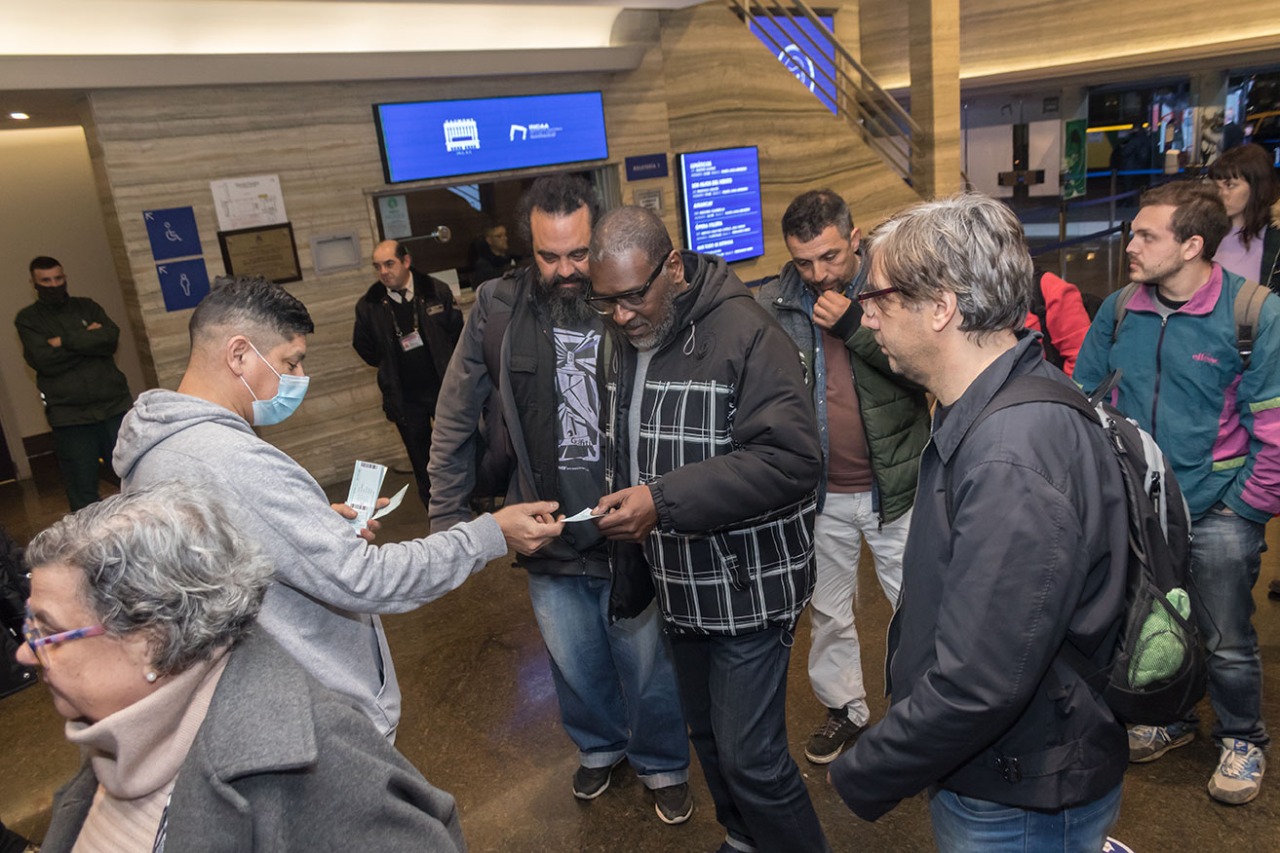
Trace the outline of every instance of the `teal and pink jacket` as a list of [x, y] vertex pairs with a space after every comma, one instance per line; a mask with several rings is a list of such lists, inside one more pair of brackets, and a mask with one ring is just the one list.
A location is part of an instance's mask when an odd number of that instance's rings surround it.
[[1171, 463], [1194, 520], [1200, 518], [1219, 502], [1254, 522], [1264, 523], [1280, 512], [1280, 298], [1268, 294], [1260, 312], [1250, 365], [1245, 372], [1238, 349], [1233, 300], [1245, 280], [1213, 263], [1210, 278], [1185, 305], [1163, 318], [1151, 285], [1140, 288], [1131, 299], [1113, 345], [1116, 293], [1102, 304], [1079, 353], [1072, 378], [1085, 390], [1090, 391], [1117, 367], [1124, 373], [1112, 399], [1117, 408], [1151, 433]]

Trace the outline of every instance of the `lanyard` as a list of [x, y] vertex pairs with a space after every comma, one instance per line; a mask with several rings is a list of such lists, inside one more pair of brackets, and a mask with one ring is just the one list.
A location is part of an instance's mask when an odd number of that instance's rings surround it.
[[[401, 331], [398, 323], [395, 308], [389, 295], [384, 301], [390, 313], [393, 325], [397, 338], [402, 338], [407, 334]], [[402, 304], [408, 305], [413, 322], [412, 332], [418, 332], [418, 314], [414, 303], [419, 296], [415, 293], [411, 298], [403, 300]]]

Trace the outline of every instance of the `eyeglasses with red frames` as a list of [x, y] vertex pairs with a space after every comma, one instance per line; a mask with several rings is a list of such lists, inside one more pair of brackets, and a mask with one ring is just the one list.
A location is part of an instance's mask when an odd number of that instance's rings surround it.
[[892, 293], [900, 292], [899, 288], [894, 286], [887, 287], [868, 291], [864, 291], [855, 295], [854, 298], [860, 305], [865, 305], [866, 301], [877, 299], [880, 297], [888, 295]]
[[29, 609], [23, 627], [24, 639], [41, 666], [48, 668], [50, 664], [48, 648], [53, 646], [80, 639], [106, 634], [106, 628], [100, 624], [70, 630], [50, 635], [43, 634], [37, 626]]

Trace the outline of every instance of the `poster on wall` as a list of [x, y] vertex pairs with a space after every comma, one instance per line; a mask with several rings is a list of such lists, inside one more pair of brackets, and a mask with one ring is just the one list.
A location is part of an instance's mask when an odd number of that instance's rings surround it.
[[1062, 199], [1069, 200], [1086, 195], [1087, 161], [1087, 119], [1073, 119], [1065, 122], [1064, 133]]
[[285, 223], [288, 219], [278, 176], [273, 174], [211, 181], [210, 186], [214, 201], [220, 231], [230, 231]]

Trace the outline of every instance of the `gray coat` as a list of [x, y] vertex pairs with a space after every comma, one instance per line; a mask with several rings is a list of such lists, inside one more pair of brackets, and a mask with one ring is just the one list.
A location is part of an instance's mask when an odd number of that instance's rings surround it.
[[[439, 851], [453, 853], [465, 850], [454, 797], [433, 787], [379, 733], [360, 711], [312, 678], [266, 635], [257, 631], [234, 648], [193, 745], [179, 771], [169, 808], [166, 848], [171, 853], [248, 853], [252, 851]], [[55, 798], [51, 824], [41, 848], [48, 853], [70, 853], [85, 821], [99, 783], [88, 761]]]

